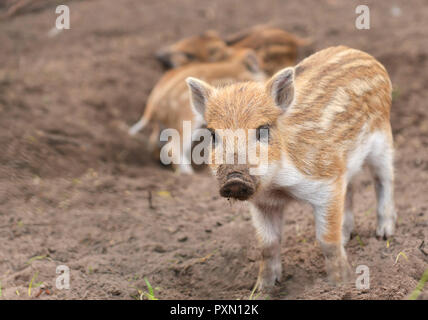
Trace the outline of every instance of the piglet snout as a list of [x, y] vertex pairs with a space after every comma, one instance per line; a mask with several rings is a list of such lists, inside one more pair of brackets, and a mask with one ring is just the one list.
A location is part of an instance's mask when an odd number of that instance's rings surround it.
[[247, 200], [250, 196], [254, 194], [255, 191], [253, 186], [245, 180], [243, 175], [238, 172], [233, 172], [227, 175], [227, 180], [220, 189], [220, 196], [228, 198], [234, 198], [240, 200]]

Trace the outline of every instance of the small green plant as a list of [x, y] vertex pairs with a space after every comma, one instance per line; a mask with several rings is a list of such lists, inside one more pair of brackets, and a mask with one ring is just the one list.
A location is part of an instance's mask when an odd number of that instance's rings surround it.
[[38, 276], [38, 271], [36, 271], [36, 272], [33, 276], [30, 282], [28, 289], [28, 296], [31, 297], [31, 292], [33, 287], [36, 288], [40, 286], [43, 282], [42, 281], [35, 283], [36, 280]]
[[260, 292], [259, 292], [255, 295], [254, 295], [259, 285], [259, 282], [257, 281], [253, 289], [252, 290], [250, 295], [248, 299], [251, 300], [256, 300], [259, 296], [262, 293]]
[[34, 261], [38, 260], [42, 260], [47, 258], [47, 255], [41, 255], [39, 256], [35, 256], [29, 259], [26, 263], [29, 265]]
[[423, 288], [425, 284], [428, 280], [428, 269], [426, 269], [419, 282], [415, 289], [410, 295], [408, 298], [410, 300], [416, 300], [421, 293]]
[[406, 254], [402, 251], [401, 252], [400, 251], [396, 257], [394, 265], [397, 264], [398, 261], [401, 255], [402, 256], [406, 259], [405, 260], [409, 261], [408, 260], [408, 258]]
[[138, 295], [132, 296], [134, 298], [138, 300], [143, 300], [144, 297], [148, 299], [149, 300], [159, 300], [159, 299], [155, 297], [154, 292], [155, 290], [159, 290], [161, 289], [157, 287], [155, 288], [154, 289], [146, 277], [144, 277], [144, 280], [146, 284], [148, 292], [146, 292], [136, 287], [131, 285], [130, 287], [135, 289], [138, 293]]
[[148, 293], [146, 292], [144, 293], [149, 300], [158, 300], [154, 295], [154, 290], [153, 288], [146, 277], [144, 277], [144, 280], [146, 284], [148, 289]]

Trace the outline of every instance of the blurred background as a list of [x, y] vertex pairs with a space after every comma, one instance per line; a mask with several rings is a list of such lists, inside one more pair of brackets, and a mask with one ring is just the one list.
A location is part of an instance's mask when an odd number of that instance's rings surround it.
[[[347, 249], [352, 265], [368, 264], [374, 281], [370, 290], [362, 292], [352, 287], [330, 289], [323, 279], [323, 260], [315, 239], [312, 216], [308, 207], [292, 204], [287, 215], [283, 249], [284, 281], [271, 298], [280, 299], [310, 298], [403, 299], [413, 291], [427, 266], [428, 214], [427, 209], [428, 147], [428, 2], [424, 0], [404, 1], [364, 1], [370, 9], [370, 30], [358, 30], [355, 26], [357, 1], [321, 0], [280, 1], [112, 0], [51, 1], [47, 0], [0, 0], [0, 289], [2, 298], [146, 299], [149, 291], [145, 277], [154, 289], [156, 298], [210, 298], [245, 299], [249, 297], [257, 275], [258, 252], [245, 206], [230, 206], [218, 196], [214, 180], [205, 172], [192, 176], [180, 176], [159, 165], [145, 149], [144, 135], [130, 138], [125, 130], [141, 116], [149, 93], [165, 71], [154, 56], [158, 49], [181, 39], [212, 29], [224, 37], [258, 24], [269, 24], [313, 41], [309, 49], [299, 52], [299, 61], [308, 54], [330, 46], [342, 44], [368, 52], [386, 66], [393, 83], [392, 123], [396, 147], [396, 201], [399, 212], [398, 235], [387, 245], [374, 239], [375, 205], [372, 182], [366, 173], [359, 179], [356, 200], [356, 221], [360, 239], [351, 241]], [[55, 289], [55, 267], [61, 264], [69, 266], [72, 274], [70, 290]], [[55, 31], [56, 7], [60, 3], [70, 7], [70, 30]], [[405, 252], [406, 258], [395, 261], [399, 252]]]

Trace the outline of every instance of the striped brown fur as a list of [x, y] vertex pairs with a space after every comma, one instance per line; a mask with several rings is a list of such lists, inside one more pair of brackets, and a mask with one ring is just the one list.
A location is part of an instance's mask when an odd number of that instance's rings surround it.
[[[259, 279], [261, 287], [269, 287], [279, 278], [281, 269], [277, 250], [281, 238], [278, 211], [288, 200], [286, 196], [282, 198], [277, 195], [283, 193], [308, 202], [314, 206], [317, 236], [326, 257], [326, 264], [331, 280], [337, 282], [349, 277], [349, 267], [343, 246], [348, 240], [353, 228], [351, 180], [365, 161], [369, 164], [375, 177], [378, 202], [377, 216], [378, 222], [376, 233], [380, 238], [393, 235], [396, 217], [393, 194], [393, 144], [390, 121], [391, 95], [391, 83], [386, 70], [376, 59], [364, 52], [343, 46], [338, 46], [325, 49], [305, 59], [295, 67], [287, 68], [280, 71], [264, 84], [252, 82], [236, 84], [216, 89], [200, 82], [190, 88], [204, 87], [206, 98], [204, 117], [207, 127], [213, 129], [255, 129], [261, 126], [270, 125], [268, 172], [255, 178], [255, 192], [248, 194], [247, 198], [252, 205], [252, 215], [264, 251], [270, 258], [263, 259]], [[236, 166], [215, 163], [211, 166], [214, 172], [222, 172], [222, 176], [218, 177], [221, 185], [230, 186], [226, 173], [235, 171]], [[244, 191], [252, 190], [252, 186], [243, 185]], [[214, 160], [217, 148], [213, 148], [211, 156]], [[234, 190], [238, 190], [234, 174]], [[188, 79], [189, 84], [197, 80]]]

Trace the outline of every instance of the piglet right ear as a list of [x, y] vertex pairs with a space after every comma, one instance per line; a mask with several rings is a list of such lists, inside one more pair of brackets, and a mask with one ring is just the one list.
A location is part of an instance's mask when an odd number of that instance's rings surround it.
[[207, 101], [213, 90], [211, 86], [203, 81], [196, 79], [197, 78], [187, 77], [186, 81], [190, 91], [191, 101], [194, 113], [199, 116], [204, 117], [206, 106]]

